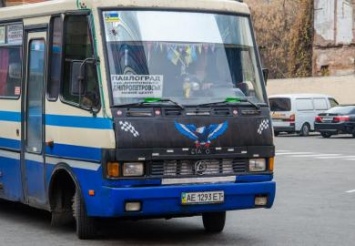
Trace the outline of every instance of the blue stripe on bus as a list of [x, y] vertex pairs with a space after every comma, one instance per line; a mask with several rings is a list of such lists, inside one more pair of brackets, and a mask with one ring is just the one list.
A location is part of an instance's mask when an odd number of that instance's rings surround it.
[[[46, 114], [46, 125], [58, 126], [65, 127], [90, 128], [95, 129], [113, 129], [112, 121], [108, 118], [88, 117], [76, 116], [58, 115], [54, 115]], [[0, 121], [6, 121], [21, 122], [21, 116], [20, 112], [0, 111]]]
[[21, 120], [21, 116], [20, 112], [1, 111], [0, 112], [0, 120], [3, 121], [11, 121], [20, 122]]
[[[49, 155], [58, 157], [63, 158], [83, 160], [88, 160], [96, 162], [101, 162], [101, 150], [100, 148], [80, 146], [71, 145], [55, 143], [53, 147], [46, 146], [46, 154]], [[15, 140], [6, 138], [0, 138], [0, 149], [9, 149], [13, 150], [20, 151], [21, 147], [21, 144], [19, 140]]]
[[15, 140], [6, 138], [0, 138], [0, 148], [5, 149], [21, 150], [20, 149], [20, 142], [19, 140]]
[[100, 162], [101, 160], [101, 153], [102, 153], [100, 148], [89, 147], [79, 146], [70, 145], [54, 143], [53, 147], [46, 146], [46, 155], [63, 158], [72, 159], [83, 160], [87, 160], [96, 162]]
[[55, 115], [51, 115], [47, 114], [45, 120], [46, 118], [46, 125], [58, 126], [65, 127], [88, 128], [97, 129], [113, 129], [113, 125], [111, 120], [107, 118], [88, 117], [74, 116]]

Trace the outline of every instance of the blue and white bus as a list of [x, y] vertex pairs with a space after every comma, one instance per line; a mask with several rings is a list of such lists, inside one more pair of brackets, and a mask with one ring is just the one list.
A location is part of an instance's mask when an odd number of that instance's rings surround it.
[[33, 4], [0, 8], [0, 198], [47, 210], [52, 214], [52, 225], [76, 222], [76, 234], [82, 239], [93, 238], [97, 233], [97, 221], [107, 218], [166, 218], [190, 216], [201, 216], [205, 230], [212, 233], [222, 232], [225, 224], [226, 211], [259, 208], [272, 208], [276, 187], [273, 175], [275, 149], [265, 82], [267, 73], [262, 69], [252, 27], [249, 8], [242, 1], [228, 0], [75, 0], [56, 0]]

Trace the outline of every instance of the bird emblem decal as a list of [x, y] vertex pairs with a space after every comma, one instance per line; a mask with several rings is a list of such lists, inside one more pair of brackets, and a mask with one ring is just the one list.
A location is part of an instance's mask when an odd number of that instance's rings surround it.
[[197, 127], [193, 124], [184, 124], [176, 122], [175, 123], [175, 128], [183, 135], [194, 141], [196, 149], [201, 147], [205, 148], [209, 148], [211, 141], [224, 134], [228, 127], [228, 123], [226, 120], [225, 122], [218, 124], [212, 124], [208, 126], [205, 126]]

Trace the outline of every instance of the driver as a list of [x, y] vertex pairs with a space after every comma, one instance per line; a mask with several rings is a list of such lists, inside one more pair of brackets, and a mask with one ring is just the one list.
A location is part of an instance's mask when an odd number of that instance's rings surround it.
[[204, 90], [210, 89], [212, 87], [211, 72], [212, 72], [209, 65], [209, 61], [207, 58], [207, 54], [201, 54], [199, 59], [194, 63], [190, 65], [187, 69], [187, 74], [184, 75], [183, 80], [183, 84], [184, 94], [186, 98], [189, 98], [194, 92]]

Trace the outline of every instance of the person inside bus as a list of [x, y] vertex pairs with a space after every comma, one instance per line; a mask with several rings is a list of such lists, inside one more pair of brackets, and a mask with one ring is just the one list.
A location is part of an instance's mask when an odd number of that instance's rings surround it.
[[81, 103], [84, 107], [89, 108], [98, 108], [100, 103], [100, 100], [99, 91], [98, 87], [90, 89], [86, 92], [85, 93], [81, 100]]
[[212, 76], [213, 71], [212, 69], [213, 67], [211, 63], [212, 61], [208, 56], [207, 52], [199, 54], [198, 58], [186, 68], [186, 73], [182, 75], [184, 95], [186, 99], [193, 95], [206, 94], [207, 90], [211, 89], [213, 85], [213, 81]]
[[86, 80], [84, 81], [88, 84], [86, 84], [86, 88], [83, 96], [81, 99], [81, 103], [84, 107], [88, 108], [92, 108], [96, 109], [100, 107], [100, 95], [98, 82], [96, 74], [95, 67], [93, 64], [87, 64], [85, 69], [86, 75], [85, 73]]
[[224, 49], [217, 49], [211, 50], [207, 50], [203, 53], [200, 54], [196, 62], [192, 64], [188, 67], [186, 75], [184, 78], [184, 92], [186, 98], [192, 95], [214, 96], [217, 97], [243, 97], [246, 95], [238, 87], [234, 85], [226, 55]]

